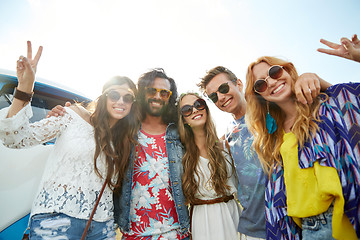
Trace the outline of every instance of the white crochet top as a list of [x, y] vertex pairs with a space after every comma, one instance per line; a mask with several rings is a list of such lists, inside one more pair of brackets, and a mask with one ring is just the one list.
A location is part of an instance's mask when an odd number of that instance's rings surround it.
[[[34, 123], [29, 124], [29, 119], [32, 115], [30, 103], [14, 116], [10, 118], [6, 118], [9, 108], [0, 109], [0, 138], [5, 146], [12, 148], [25, 148], [44, 143], [56, 137], [56, 142], [49, 156], [32, 208], [31, 215], [42, 213], [50, 213], [54, 212], [63, 213], [75, 218], [84, 219], [88, 219], [94, 206], [104, 181], [96, 175], [93, 162], [95, 148], [94, 131], [93, 127], [70, 108], [66, 108], [66, 114], [62, 117], [50, 117]], [[94, 216], [93, 220], [102, 222], [107, 221], [113, 218], [113, 208], [112, 191], [106, 186]], [[103, 175], [105, 167], [103, 161], [98, 161], [98, 167]]]

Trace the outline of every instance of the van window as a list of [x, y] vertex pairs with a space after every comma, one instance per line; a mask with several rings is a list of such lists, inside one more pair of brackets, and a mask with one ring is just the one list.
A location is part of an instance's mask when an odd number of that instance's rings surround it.
[[0, 97], [0, 109], [2, 109], [9, 106], [11, 103], [11, 99], [12, 99], [11, 95], [7, 94], [2, 94]]
[[[30, 120], [31, 123], [34, 122], [38, 121], [46, 117], [47, 113], [50, 109], [47, 108], [46, 105], [45, 101], [37, 96], [34, 95], [34, 96], [31, 103], [32, 106], [33, 116]], [[11, 105], [13, 97], [13, 94], [5, 93], [3, 93], [0, 97], [0, 109], [2, 109]]]
[[[32, 123], [38, 121], [46, 117], [47, 113], [47, 112], [51, 110], [47, 106], [46, 101], [39, 96], [35, 94], [34, 95], [32, 99], [31, 104], [33, 115], [30, 119], [31, 124]], [[2, 93], [0, 96], [0, 109], [2, 109], [11, 105], [13, 98], [13, 93]], [[55, 139], [52, 140], [47, 142], [46, 144], [53, 144], [55, 141]]]

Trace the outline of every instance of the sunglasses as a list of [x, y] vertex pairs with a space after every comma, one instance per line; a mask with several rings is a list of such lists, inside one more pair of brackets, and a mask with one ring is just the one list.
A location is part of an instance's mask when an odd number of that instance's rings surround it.
[[255, 81], [254, 86], [254, 91], [258, 93], [262, 93], [266, 91], [268, 87], [267, 80], [269, 77], [273, 79], [278, 79], [282, 76], [283, 72], [283, 67], [278, 65], [273, 65], [275, 66], [271, 66], [268, 70], [268, 77], [267, 77], [264, 79], [259, 79]]
[[199, 99], [196, 100], [193, 105], [185, 105], [182, 107], [180, 111], [182, 116], [186, 117], [190, 116], [193, 112], [193, 108], [196, 108], [198, 110], [204, 110], [206, 107], [207, 106], [205, 100], [199, 98]]
[[218, 97], [217, 92], [219, 92], [223, 94], [225, 94], [229, 92], [229, 85], [228, 83], [224, 83], [222, 84], [218, 87], [217, 91], [210, 94], [208, 96], [215, 104], [218, 100]]
[[130, 104], [134, 102], [135, 101], [135, 97], [131, 94], [127, 93], [129, 94], [121, 95], [119, 92], [114, 90], [110, 90], [110, 91], [106, 93], [106, 95], [110, 101], [115, 102], [117, 102], [121, 97], [125, 104]]
[[165, 89], [160, 89], [152, 87], [147, 87], [146, 89], [145, 87], [146, 93], [147, 95], [151, 97], [155, 96], [158, 91], [159, 93], [161, 98], [165, 100], [169, 99], [172, 94], [172, 91]]

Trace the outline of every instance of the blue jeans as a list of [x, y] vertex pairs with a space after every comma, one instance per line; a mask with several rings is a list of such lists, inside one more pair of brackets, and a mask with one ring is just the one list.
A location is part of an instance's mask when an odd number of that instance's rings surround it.
[[[60, 213], [46, 213], [42, 214], [37, 214], [31, 217], [30, 224], [30, 239], [33, 240], [47, 239], [70, 240], [74, 239], [78, 240], [82, 238], [81, 237], [86, 226], [88, 220], [74, 218], [64, 214]], [[115, 240], [115, 228], [113, 219], [106, 222], [100, 222], [92, 221], [87, 233], [86, 240], [110, 239]]]
[[305, 240], [329, 240], [334, 239], [332, 236], [332, 223], [333, 209], [333, 205], [331, 205], [327, 211], [318, 215], [305, 218], [302, 219], [302, 239]]

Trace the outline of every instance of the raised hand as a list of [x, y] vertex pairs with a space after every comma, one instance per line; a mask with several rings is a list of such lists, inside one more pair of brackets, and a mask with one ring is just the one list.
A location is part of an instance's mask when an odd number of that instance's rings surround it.
[[359, 62], [360, 62], [360, 41], [357, 36], [355, 33], [350, 41], [349, 39], [344, 37], [340, 40], [341, 44], [338, 44], [322, 39], [319, 41], [332, 49], [326, 49], [322, 48], [316, 49], [320, 52], [325, 53], [331, 55], [337, 56], [352, 60]]
[[35, 57], [33, 59], [32, 56], [32, 49], [31, 42], [27, 40], [27, 57], [21, 56], [17, 62], [17, 71], [18, 85], [18, 89], [25, 92], [32, 92], [34, 83], [35, 81], [35, 76], [37, 65], [41, 56], [43, 48], [44, 47], [40, 46]]
[[42, 53], [43, 48], [44, 47], [40, 46], [35, 57], [36, 58], [32, 58], [32, 50], [31, 43], [29, 40], [27, 43], [27, 57], [20, 56], [19, 60], [17, 62], [17, 72], [18, 84], [16, 92], [12, 103], [9, 109], [8, 113], [7, 118], [9, 118], [15, 115], [25, 106], [30, 102], [26, 99], [25, 101], [22, 97], [20, 98], [16, 97], [16, 93], [19, 92], [23, 94], [27, 94], [32, 95], [35, 79], [35, 75], [38, 62]]

